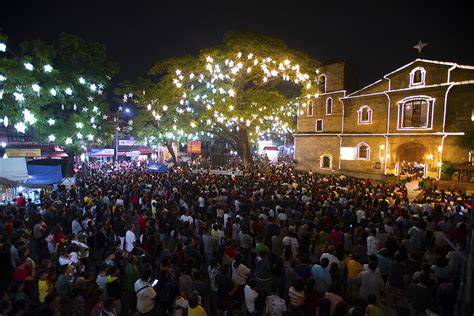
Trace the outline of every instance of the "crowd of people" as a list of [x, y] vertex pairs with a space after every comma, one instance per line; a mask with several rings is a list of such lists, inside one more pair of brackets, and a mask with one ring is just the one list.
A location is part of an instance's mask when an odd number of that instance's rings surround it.
[[260, 315], [373, 316], [397, 314], [402, 315], [456, 315], [460, 287], [465, 271], [472, 199], [458, 192], [431, 191], [423, 193], [418, 200], [408, 200], [406, 188], [343, 176], [324, 176], [311, 172], [298, 171], [292, 163], [265, 165], [257, 160], [255, 168], [239, 177], [192, 172], [186, 167], [172, 168], [168, 173], [156, 173], [133, 163], [103, 164], [91, 163], [77, 173], [75, 186], [60, 186], [51, 192], [42, 193], [40, 206], [19, 196], [15, 203], [0, 208], [0, 315], [86, 315], [97, 316], [130, 315], [196, 316], [211, 315]]

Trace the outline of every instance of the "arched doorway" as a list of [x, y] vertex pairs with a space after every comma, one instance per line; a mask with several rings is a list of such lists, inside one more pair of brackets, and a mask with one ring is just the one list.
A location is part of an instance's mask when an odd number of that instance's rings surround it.
[[426, 175], [427, 170], [426, 161], [426, 156], [428, 152], [427, 148], [424, 144], [416, 142], [408, 142], [402, 144], [397, 147], [396, 152], [396, 159], [398, 166], [398, 171], [400, 175], [419, 177], [420, 176]]

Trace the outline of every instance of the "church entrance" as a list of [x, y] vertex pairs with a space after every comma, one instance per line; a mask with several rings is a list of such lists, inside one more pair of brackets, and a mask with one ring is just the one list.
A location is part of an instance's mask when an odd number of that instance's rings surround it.
[[408, 142], [398, 146], [396, 153], [397, 160], [396, 165], [396, 169], [397, 173], [401, 176], [410, 177], [414, 179], [419, 178], [426, 175], [428, 171], [429, 166], [429, 162], [426, 155], [428, 151], [427, 147], [421, 143], [413, 142]]

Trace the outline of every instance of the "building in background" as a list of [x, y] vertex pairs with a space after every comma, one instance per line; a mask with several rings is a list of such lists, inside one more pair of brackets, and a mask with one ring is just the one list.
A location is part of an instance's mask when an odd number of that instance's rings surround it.
[[319, 98], [301, 99], [295, 139], [295, 156], [298, 168], [324, 173], [342, 173], [356, 176], [382, 179], [389, 174], [397, 175], [418, 169], [420, 173], [439, 179], [443, 162], [447, 161], [458, 164], [470, 160], [469, 149], [460, 146], [460, 140], [472, 122], [474, 107], [474, 67], [445, 62], [418, 59], [386, 75], [381, 79], [353, 93], [358, 78], [352, 67], [345, 62], [321, 66], [324, 86]]

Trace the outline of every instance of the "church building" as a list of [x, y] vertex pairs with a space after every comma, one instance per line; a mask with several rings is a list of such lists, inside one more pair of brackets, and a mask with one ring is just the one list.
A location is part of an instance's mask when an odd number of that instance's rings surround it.
[[440, 178], [443, 162], [462, 163], [472, 160], [470, 151], [461, 145], [461, 138], [474, 119], [474, 66], [459, 65], [455, 63], [417, 59], [387, 74], [381, 79], [359, 90], [353, 91], [357, 81], [357, 72], [352, 66], [346, 63], [329, 64], [321, 67], [322, 92], [317, 96], [309, 96], [300, 100], [297, 127], [295, 135], [295, 157], [298, 168], [326, 174], [344, 174], [383, 180], [389, 174], [399, 175], [409, 169], [418, 168], [425, 175], [435, 178]]

